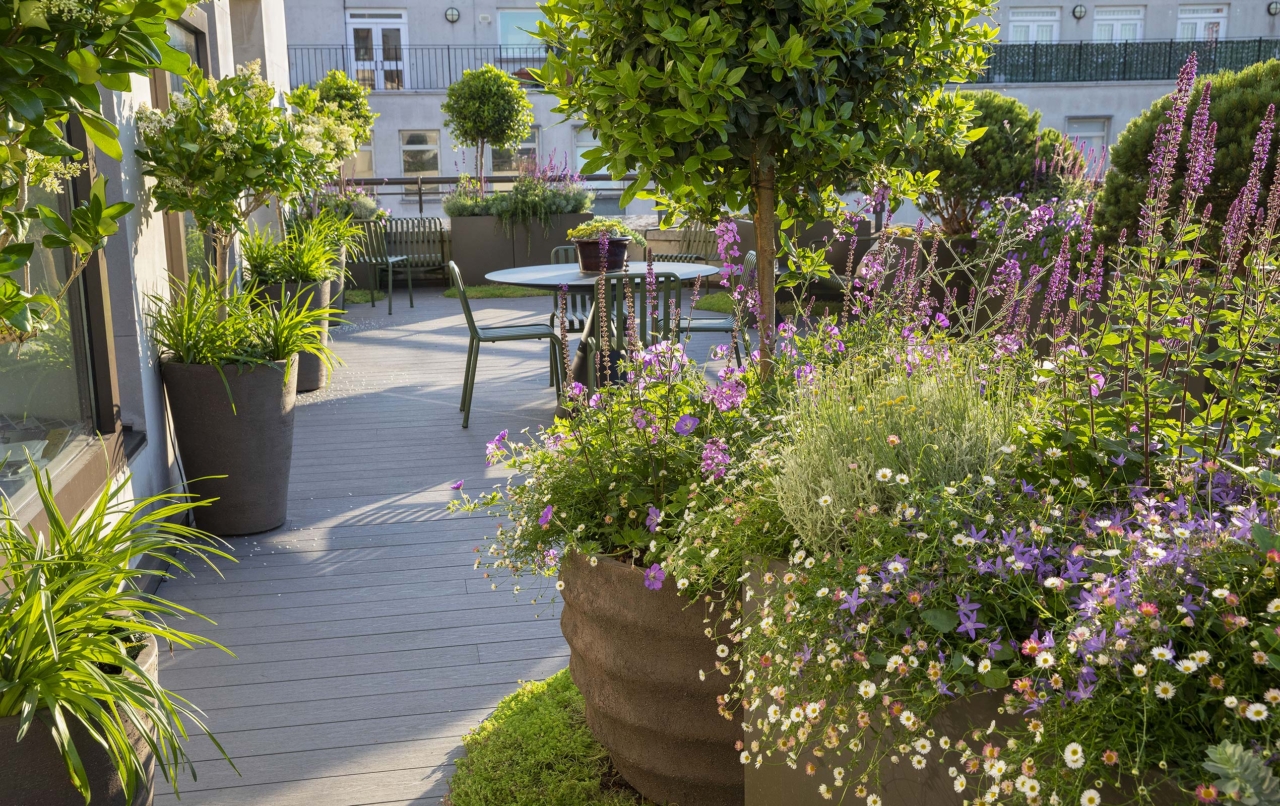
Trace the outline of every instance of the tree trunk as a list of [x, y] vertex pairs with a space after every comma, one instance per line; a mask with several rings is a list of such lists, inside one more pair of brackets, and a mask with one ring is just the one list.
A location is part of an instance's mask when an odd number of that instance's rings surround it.
[[476, 161], [476, 177], [478, 184], [480, 195], [484, 196], [483, 167], [483, 154], [485, 143], [484, 139], [480, 139], [477, 144]]
[[775, 224], [775, 168], [771, 163], [762, 169], [758, 162], [752, 176], [756, 202], [754, 216], [757, 262], [757, 290], [759, 298], [759, 333], [762, 379], [767, 380], [771, 374], [775, 315], [775, 267], [776, 253]]

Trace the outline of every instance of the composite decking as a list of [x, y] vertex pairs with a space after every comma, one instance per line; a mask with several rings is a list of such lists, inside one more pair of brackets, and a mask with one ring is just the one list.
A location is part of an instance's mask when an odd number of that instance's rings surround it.
[[[161, 681], [206, 712], [208, 726], [237, 763], [237, 775], [203, 735], [188, 743], [199, 779], [179, 779], [180, 801], [162, 781], [157, 784], [156, 806], [393, 806], [440, 803], [461, 748], [460, 737], [482, 720], [519, 681], [544, 678], [567, 665], [567, 649], [558, 627], [558, 608], [491, 587], [473, 567], [475, 549], [494, 525], [488, 518], [452, 516], [444, 511], [452, 482], [465, 478], [467, 492], [483, 492], [506, 477], [501, 469], [484, 467], [484, 443], [504, 427], [513, 433], [550, 422], [556, 401], [548, 383], [547, 342], [482, 344], [470, 428], [463, 431], [458, 409], [467, 338], [460, 306], [437, 291], [417, 293], [417, 308], [397, 293], [395, 312], [355, 306], [334, 344], [344, 362], [328, 389], [299, 397], [287, 524], [272, 533], [230, 540], [239, 562], [165, 582], [159, 594], [211, 617], [215, 625], [182, 625], [225, 645], [236, 657], [212, 649], [176, 650], [161, 657]], [[480, 324], [545, 322], [552, 301], [542, 298], [472, 301]], [[690, 348], [696, 358], [723, 339], [703, 335]]]

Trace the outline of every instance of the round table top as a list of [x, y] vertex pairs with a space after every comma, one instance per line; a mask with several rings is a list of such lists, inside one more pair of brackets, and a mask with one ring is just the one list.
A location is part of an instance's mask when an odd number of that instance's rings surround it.
[[[539, 288], [555, 289], [564, 284], [572, 288], [588, 288], [594, 286], [598, 274], [583, 274], [576, 264], [549, 264], [528, 266], [494, 271], [485, 275], [485, 279], [493, 283], [517, 285]], [[699, 276], [706, 277], [720, 274], [720, 268], [709, 264], [673, 262], [654, 262], [654, 272], [674, 273], [682, 280], [692, 280]], [[646, 264], [632, 263], [630, 271], [642, 277], [646, 271]]]

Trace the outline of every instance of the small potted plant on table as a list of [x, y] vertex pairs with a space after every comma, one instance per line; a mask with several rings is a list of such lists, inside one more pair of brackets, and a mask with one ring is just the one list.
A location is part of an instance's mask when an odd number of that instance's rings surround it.
[[576, 246], [581, 270], [585, 273], [607, 271], [620, 271], [625, 263], [628, 246], [633, 241], [642, 247], [647, 243], [643, 237], [616, 218], [594, 218], [569, 230], [566, 235]]

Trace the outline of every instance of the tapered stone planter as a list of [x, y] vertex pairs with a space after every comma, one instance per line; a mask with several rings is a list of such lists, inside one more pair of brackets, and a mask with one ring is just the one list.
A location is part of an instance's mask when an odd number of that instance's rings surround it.
[[[16, 741], [20, 717], [0, 717], [0, 798], [0, 806], [84, 806], [84, 798], [72, 784], [67, 766], [50, 731], [51, 715], [48, 710], [37, 712], [35, 720], [21, 742]], [[116, 769], [105, 749], [92, 738], [77, 719], [67, 716], [67, 722], [75, 747], [87, 774], [93, 806], [152, 806], [155, 760], [144, 736], [126, 718], [126, 732], [147, 773], [145, 784], [136, 791], [132, 800], [127, 800]], [[145, 672], [155, 680], [158, 672], [156, 639], [149, 638], [146, 647], [137, 660]]]
[[287, 495], [292, 452], [297, 376], [297, 356], [289, 360], [246, 367], [224, 366], [220, 375], [217, 367], [162, 360], [161, 371], [170, 406], [179, 454], [190, 491], [204, 500], [218, 499], [194, 511], [197, 527], [220, 536], [246, 535], [266, 531], [284, 524], [287, 513]]
[[[735, 806], [743, 803], [743, 773], [734, 744], [743, 737], [739, 723], [719, 715], [716, 698], [727, 691], [731, 679], [716, 672], [716, 644], [704, 635], [703, 609], [677, 594], [672, 583], [655, 592], [644, 587], [641, 569], [601, 557], [593, 568], [585, 556], [569, 555], [561, 566], [564, 606], [560, 624], [571, 649], [570, 674], [584, 696], [587, 723], [627, 782], [652, 802], [682, 806]], [[706, 681], [699, 681], [699, 670], [706, 672]]]
[[[332, 281], [323, 281], [312, 284], [293, 282], [264, 286], [262, 292], [269, 298], [277, 302], [281, 301], [283, 294], [294, 298], [299, 295], [310, 300], [306, 305], [309, 310], [329, 308], [332, 298]], [[304, 393], [319, 390], [327, 385], [329, 378], [329, 369], [318, 356], [307, 353], [298, 354], [297, 385], [297, 393]], [[329, 321], [321, 322], [323, 345], [328, 343]]]

